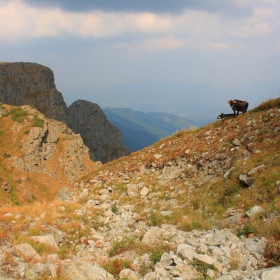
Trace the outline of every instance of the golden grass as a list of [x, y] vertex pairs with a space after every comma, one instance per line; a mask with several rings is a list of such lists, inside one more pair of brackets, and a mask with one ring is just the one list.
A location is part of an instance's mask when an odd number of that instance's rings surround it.
[[270, 242], [274, 240], [276, 235], [280, 237], [280, 218], [277, 218], [272, 216], [271, 217], [269, 213], [263, 213], [250, 218], [247, 222], [245, 226], [245, 228], [249, 228], [253, 233], [258, 234], [267, 238]]
[[280, 98], [275, 98], [277, 99], [270, 99], [261, 103], [260, 105], [256, 107], [249, 111], [250, 113], [254, 113], [267, 110], [274, 108], [280, 107]]
[[[11, 115], [7, 115], [7, 116], [0, 118], [0, 183], [2, 185], [4, 181], [9, 183], [12, 191], [9, 193], [5, 193], [0, 188], [0, 207], [9, 203], [20, 204], [32, 203], [35, 201], [42, 201], [44, 200], [51, 201], [55, 198], [62, 186], [68, 183], [68, 179], [64, 173], [64, 166], [58, 163], [58, 158], [65, 158], [65, 148], [69, 140], [63, 141], [58, 141], [56, 149], [53, 156], [45, 162], [49, 172], [53, 174], [52, 177], [46, 174], [42, 174], [37, 172], [29, 173], [17, 169], [12, 166], [13, 158], [24, 158], [25, 152], [21, 143], [27, 141], [29, 133], [32, 127], [35, 118], [25, 118], [24, 124], [12, 120]], [[29, 116], [37, 116], [38, 114], [44, 118], [37, 110], [33, 109], [29, 106], [24, 106], [18, 107], [2, 104], [2, 107], [5, 107], [8, 112], [28, 112]], [[85, 166], [87, 166], [87, 170], [81, 172], [81, 176], [86, 175], [89, 170], [95, 170], [98, 166], [88, 158], [85, 157]]]
[[193, 212], [189, 212], [189, 214], [181, 217], [178, 224], [178, 228], [181, 230], [186, 231], [198, 230], [203, 229], [207, 230], [212, 228], [213, 226], [201, 211], [197, 211]]

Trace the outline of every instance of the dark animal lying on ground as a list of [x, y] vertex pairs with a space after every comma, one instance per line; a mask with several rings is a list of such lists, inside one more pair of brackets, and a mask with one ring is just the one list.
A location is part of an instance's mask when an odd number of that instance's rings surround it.
[[235, 115], [237, 111], [237, 115], [239, 115], [239, 111], [240, 112], [244, 113], [248, 111], [247, 110], [249, 103], [247, 101], [243, 101], [235, 99], [236, 100], [230, 100], [227, 102], [231, 107]]
[[232, 118], [237, 116], [234, 114], [227, 114], [221, 113], [221, 114], [217, 116], [217, 119], [228, 118]]

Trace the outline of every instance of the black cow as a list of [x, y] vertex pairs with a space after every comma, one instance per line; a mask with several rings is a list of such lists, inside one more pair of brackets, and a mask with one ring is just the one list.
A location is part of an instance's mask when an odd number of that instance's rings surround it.
[[234, 114], [227, 114], [221, 113], [221, 114], [217, 116], [217, 119], [228, 118], [232, 118], [237, 116]]
[[236, 100], [229, 100], [227, 103], [229, 104], [233, 111], [236, 116], [236, 112], [237, 112], [237, 116], [239, 115], [239, 111], [240, 112], [244, 113], [248, 111], [247, 110], [249, 103], [247, 101], [243, 101], [235, 99]]

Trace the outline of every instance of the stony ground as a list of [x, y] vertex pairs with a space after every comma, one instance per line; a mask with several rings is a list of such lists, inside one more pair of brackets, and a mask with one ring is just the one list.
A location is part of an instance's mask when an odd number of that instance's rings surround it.
[[[274, 150], [273, 156], [261, 161], [256, 161], [262, 153], [267, 154], [271, 146], [278, 147], [280, 126], [280, 108], [274, 108], [257, 115], [245, 115], [235, 119], [220, 122], [191, 134], [187, 133], [180, 133], [168, 139], [164, 139], [152, 147], [103, 166], [99, 171], [80, 181], [62, 188], [56, 201], [28, 207], [6, 207], [1, 220], [0, 279], [144, 279], [218, 279], [222, 280], [239, 279], [280, 279], [280, 266], [271, 266], [266, 253], [267, 245], [270, 241], [263, 235], [245, 230], [247, 223], [256, 219], [262, 223], [264, 228], [279, 221], [279, 167], [273, 163], [278, 162], [279, 150]], [[260, 180], [276, 170], [276, 175], [271, 178], [270, 192], [261, 191]], [[274, 208], [267, 208], [271, 194], [273, 194]], [[237, 181], [240, 188], [234, 187]]]
[[[65, 189], [60, 194], [61, 198], [68, 201], [57, 205], [52, 205], [52, 209], [45, 211], [36, 218], [17, 214], [8, 213], [4, 214], [10, 221], [9, 227], [16, 226], [19, 220], [26, 225], [26, 232], [20, 232], [38, 243], [45, 244], [48, 249], [41, 255], [27, 242], [15, 245], [3, 239], [0, 249], [1, 259], [1, 279], [49, 279], [101, 279], [115, 279], [113, 275], [107, 272], [101, 265], [114, 260], [124, 260], [130, 264], [119, 273], [120, 279], [253, 279], [280, 279], [280, 267], [265, 268], [266, 264], [264, 254], [267, 241], [264, 237], [258, 236], [248, 237], [237, 237], [236, 233], [230, 229], [193, 230], [188, 232], [179, 230], [176, 225], [166, 224], [160, 226], [151, 226], [141, 220], [138, 214], [134, 212], [135, 206], [129, 204], [121, 206], [111, 202], [110, 197], [114, 191], [109, 189], [107, 193], [101, 188], [98, 195], [91, 195], [89, 191], [93, 183], [89, 182], [90, 186], [83, 188], [79, 185], [75, 196]], [[164, 246], [171, 250], [164, 252], [157, 260], [155, 255], [149, 254]], [[31, 235], [39, 225], [45, 231], [45, 235]], [[81, 221], [86, 218], [88, 220], [75, 228], [73, 221]], [[98, 221], [91, 215], [95, 210], [99, 210]], [[47, 218], [56, 212], [56, 220], [50, 222]], [[147, 248], [145, 253], [141, 254], [137, 247]], [[65, 254], [62, 259], [61, 254], [54, 253], [65, 249]], [[161, 211], [163, 215], [169, 215], [168, 211]], [[110, 256], [115, 249], [116, 256]], [[234, 211], [230, 217], [237, 216]], [[89, 224], [96, 225], [90, 229]], [[98, 180], [91, 180], [96, 184]], [[254, 216], [254, 209], [250, 210]], [[73, 201], [79, 202], [73, 205]], [[259, 207], [255, 211], [260, 211]]]

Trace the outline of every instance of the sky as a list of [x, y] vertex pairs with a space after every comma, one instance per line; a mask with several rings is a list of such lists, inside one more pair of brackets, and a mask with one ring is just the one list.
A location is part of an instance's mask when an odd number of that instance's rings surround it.
[[[109, 106], [114, 107], [122, 106], [134, 109], [167, 110], [184, 114], [184, 105], [188, 111], [194, 102], [200, 102], [206, 107], [205, 96], [216, 104], [221, 102], [220, 108], [225, 110], [227, 98], [250, 99], [250, 104], [256, 105], [259, 101], [280, 96], [280, 0], [118, 0], [4, 0], [0, 0], [0, 62], [35, 62], [47, 66], [53, 70], [57, 89], [62, 93], [67, 104], [79, 99], [84, 99], [98, 104], [102, 107]], [[164, 102], [165, 106], [155, 106]]]

